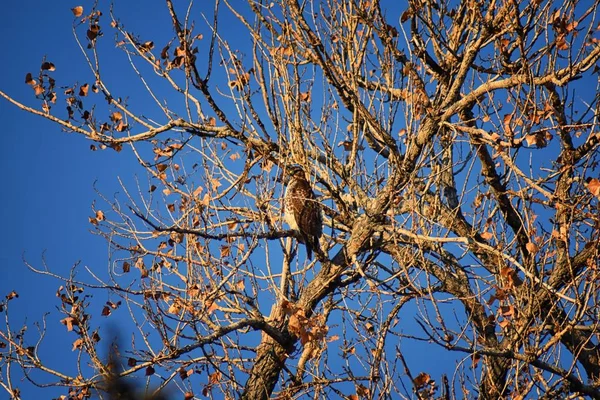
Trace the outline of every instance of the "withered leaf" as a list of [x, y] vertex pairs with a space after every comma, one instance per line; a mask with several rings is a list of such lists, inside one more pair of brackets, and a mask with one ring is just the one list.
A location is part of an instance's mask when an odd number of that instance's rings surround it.
[[76, 17], [80, 17], [83, 13], [83, 7], [81, 6], [77, 6], [71, 9], [71, 10], [75, 18]]
[[85, 84], [80, 87], [79, 93], [79, 97], [80, 96], [84, 97], [88, 95], [89, 85], [89, 84]]
[[18, 298], [19, 296], [17, 292], [13, 290], [7, 296], [6, 294], [6, 299], [9, 300], [11, 300], [15, 298]]
[[110, 115], [110, 120], [113, 122], [118, 122], [123, 119], [123, 114], [122, 114], [118, 111], [116, 111], [111, 114]]
[[600, 180], [595, 178], [589, 178], [589, 176], [586, 180], [586, 184], [589, 191], [595, 196], [599, 198], [600, 198]]
[[122, 132], [128, 129], [129, 128], [128, 124], [124, 123], [123, 121], [119, 121], [119, 122], [115, 128], [116, 131], [118, 132]]
[[98, 221], [102, 221], [106, 218], [104, 218], [104, 214], [103, 211], [99, 210], [97, 211], [96, 212], [96, 218]]
[[83, 347], [84, 341], [82, 338], [76, 339], [73, 343], [72, 351], [79, 349]]
[[55, 66], [53, 63], [49, 62], [43, 62], [41, 66], [41, 68], [42, 70], [55, 71]]
[[414, 378], [413, 382], [417, 388], [421, 388], [428, 384], [430, 380], [430, 375], [424, 372], [422, 372], [415, 378]]
[[90, 26], [90, 27], [87, 31], [87, 36], [90, 41], [94, 41], [96, 39], [100, 32], [100, 26], [96, 24], [94, 24]]
[[28, 73], [26, 74], [25, 83], [34, 86], [32, 85], [36, 85], [37, 82], [33, 78], [31, 73]]
[[33, 88], [36, 96], [40, 95], [44, 93], [44, 88], [40, 85], [35, 85]]
[[156, 167], [159, 172], [164, 172], [168, 167], [168, 165], [164, 164], [157, 164], [157, 166]]

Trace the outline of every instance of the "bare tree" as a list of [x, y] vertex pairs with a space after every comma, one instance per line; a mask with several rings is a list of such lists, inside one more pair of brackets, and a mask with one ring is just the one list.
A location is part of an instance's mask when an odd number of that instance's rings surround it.
[[[52, 377], [70, 399], [84, 399], [104, 390], [115, 370], [100, 355], [100, 331], [116, 308], [127, 309], [134, 334], [113, 358], [120, 377], [146, 375], [156, 392], [177, 386], [185, 399], [206, 396], [249, 399], [314, 397], [377, 398], [600, 398], [599, 298], [599, 124], [597, 64], [600, 58], [599, 1], [409, 0], [407, 9], [398, 10], [394, 2], [358, 0], [214, 2], [212, 15], [166, 0], [174, 37], [139, 37], [109, 10], [73, 8], [75, 37], [94, 77], [93, 82], [61, 89], [51, 76], [55, 66], [45, 59], [38, 75], [26, 74], [37, 101], [27, 106], [0, 92], [11, 103], [88, 139], [93, 150], [112, 149], [137, 159], [148, 175], [148, 182], [123, 188], [124, 196], [95, 205], [91, 226], [111, 244], [108, 282], [66, 276], [59, 294], [66, 329], [72, 332], [80, 373], [72, 375], [47, 367], [37, 354], [44, 341], [30, 343], [11, 326], [9, 317], [0, 333], [0, 385], [15, 399], [21, 398], [10, 371], [19, 365], [27, 377], [40, 370]], [[302, 235], [282, 222], [285, 173], [292, 167], [304, 170], [323, 212], [322, 254], [309, 262], [301, 245]], [[108, 84], [100, 66], [109, 61], [99, 48], [113, 36], [161, 113], [146, 115]], [[458, 362], [417, 371], [406, 357], [408, 347], [426, 342], [434, 353], [454, 353]], [[85, 292], [107, 291], [111, 299], [93, 325]], [[238, 23], [235, 31], [221, 25], [224, 19]], [[244, 47], [239, 47], [241, 28], [248, 34]], [[8, 313], [11, 296], [1, 306]]]

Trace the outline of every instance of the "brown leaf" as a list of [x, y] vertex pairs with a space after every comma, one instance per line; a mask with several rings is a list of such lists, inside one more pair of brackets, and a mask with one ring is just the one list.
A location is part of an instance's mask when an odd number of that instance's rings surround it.
[[414, 385], [418, 388], [421, 388], [427, 385], [430, 380], [430, 375], [424, 372], [421, 372], [413, 381]]
[[67, 330], [72, 332], [74, 324], [75, 325], [77, 325], [76, 320], [72, 317], [66, 317], [60, 321], [62, 324], [67, 326]]
[[307, 101], [310, 97], [310, 92], [301, 92], [299, 97], [300, 99], [300, 101]]
[[79, 349], [83, 347], [84, 341], [81, 337], [73, 342], [72, 351]]
[[481, 233], [481, 237], [485, 240], [489, 240], [493, 238], [493, 233], [489, 232], [486, 231], [486, 232]]
[[73, 13], [74, 17], [80, 17], [83, 13], [83, 7], [81, 6], [77, 6], [71, 9], [71, 10]]
[[26, 74], [25, 83], [33, 86], [37, 84], [36, 80], [34, 80], [31, 73], [28, 73]]
[[215, 372], [209, 375], [209, 383], [212, 384], [218, 384], [220, 381], [222, 376], [220, 372], [218, 371]]
[[100, 26], [96, 24], [94, 24], [90, 26], [90, 27], [87, 31], [87, 36], [90, 41], [94, 41], [96, 39], [100, 32]]
[[220, 256], [221, 258], [228, 257], [231, 255], [231, 247], [227, 245], [222, 245], [220, 249]]
[[155, 370], [153, 366], [148, 366], [145, 371], [145, 375], [148, 376], [150, 376], [154, 374], [155, 372]]
[[182, 308], [182, 307], [179, 301], [174, 301], [171, 305], [168, 310], [168, 313], [173, 314], [178, 314], [181, 312]]
[[600, 180], [593, 178], [587, 178], [586, 182], [588, 190], [595, 196], [599, 198], [600, 198]]
[[128, 124], [124, 123], [123, 121], [119, 121], [119, 122], [115, 128], [116, 131], [118, 132], [122, 132], [128, 129], [129, 128]]
[[168, 165], [164, 164], [157, 164], [156, 167], [159, 173], [160, 172], [164, 172], [168, 167]]
[[179, 370], [179, 375], [182, 380], [184, 380], [191, 376], [194, 372], [194, 370], [190, 368], [190, 369], [187, 370], [183, 367], [182, 366]]
[[40, 85], [35, 85], [33, 88], [36, 96], [40, 95], [44, 93], [44, 88]]
[[130, 272], [130, 268], [131, 266], [129, 262], [125, 261], [122, 266], [123, 273], [127, 273]]
[[121, 121], [123, 117], [122, 116], [121, 112], [117, 111], [115, 111], [110, 115], [110, 119], [112, 122], [116, 122]]
[[133, 358], [129, 357], [131, 358], [128, 358], [127, 366], [128, 365], [130, 367], [135, 367], [137, 363], [137, 360]]
[[89, 85], [89, 84], [85, 84], [80, 87], [79, 93], [79, 97], [80, 96], [84, 97], [88, 95]]
[[103, 221], [105, 219], [104, 216], [103, 212], [101, 210], [97, 210], [99, 211], [96, 211], [96, 219], [99, 221]]
[[149, 51], [153, 49], [154, 48], [154, 44], [153, 41], [148, 41], [140, 45], [140, 48], [144, 51]]
[[53, 63], [49, 62], [43, 62], [41, 66], [41, 68], [42, 70], [55, 71], [55, 66]]
[[409, 8], [402, 13], [401, 18], [401, 23], [403, 23], [407, 21], [409, 19], [413, 17], [413, 13], [412, 8], [409, 7]]
[[15, 298], [18, 298], [19, 296], [17, 292], [13, 290], [7, 296], [6, 294], [6, 299], [9, 301]]
[[535, 243], [531, 242], [529, 242], [526, 244], [526, 248], [529, 252], [534, 254], [538, 252], [539, 248], [538, 247]]

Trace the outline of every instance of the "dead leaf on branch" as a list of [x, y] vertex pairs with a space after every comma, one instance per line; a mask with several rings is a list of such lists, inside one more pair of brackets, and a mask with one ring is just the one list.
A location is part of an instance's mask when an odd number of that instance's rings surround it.
[[37, 81], [33, 79], [31, 72], [26, 74], [25, 83], [30, 85], [33, 86], [37, 84]]
[[81, 337], [73, 342], [72, 351], [77, 350], [75, 349], [80, 349], [83, 347], [84, 341]]
[[84, 10], [82, 6], [77, 6], [71, 9], [71, 10], [74, 16], [75, 17], [79, 17], [83, 14], [83, 10]]
[[50, 62], [43, 62], [41, 66], [42, 71], [43, 70], [47, 70], [51, 72], [56, 70], [54, 69], [56, 69], [54, 64]]
[[413, 381], [414, 385], [418, 388], [421, 388], [425, 386], [429, 383], [431, 379], [430, 375], [424, 372], [421, 372]]
[[85, 84], [80, 87], [79, 93], [79, 97], [80, 96], [84, 97], [88, 95], [89, 85], [89, 84]]
[[592, 194], [598, 198], [600, 198], [600, 180], [593, 178], [588, 177], [586, 180], [586, 185], [588, 189]]
[[92, 24], [88, 30], [87, 31], [87, 36], [90, 41], [94, 41], [100, 34], [100, 26], [96, 24]]

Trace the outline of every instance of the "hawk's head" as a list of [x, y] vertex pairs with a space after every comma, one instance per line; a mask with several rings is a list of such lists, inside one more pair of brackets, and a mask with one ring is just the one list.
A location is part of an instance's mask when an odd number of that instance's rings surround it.
[[306, 180], [306, 175], [303, 168], [299, 165], [295, 164], [290, 166], [285, 167], [284, 171], [282, 171], [282, 180], [285, 185], [289, 184], [292, 179], [299, 179]]

